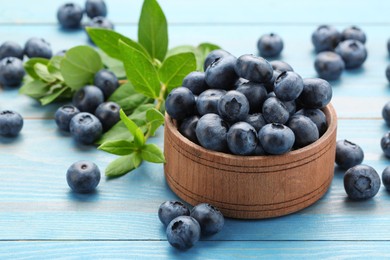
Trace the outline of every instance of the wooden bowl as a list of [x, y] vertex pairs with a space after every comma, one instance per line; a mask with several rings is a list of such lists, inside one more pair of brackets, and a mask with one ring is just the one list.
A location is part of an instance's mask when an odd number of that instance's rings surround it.
[[239, 156], [211, 151], [193, 143], [181, 135], [172, 119], [167, 114], [165, 118], [164, 151], [166, 162], [164, 169], [167, 182], [171, 189], [182, 199], [192, 205], [206, 202], [215, 206], [227, 217], [249, 219], [257, 219], [275, 217], [292, 213], [307, 207], [320, 199], [328, 189], [333, 178], [336, 140], [337, 117], [333, 107], [330, 103], [323, 111], [327, 117], [328, 129], [317, 141], [303, 148], [295, 150], [283, 155], [265, 156]]

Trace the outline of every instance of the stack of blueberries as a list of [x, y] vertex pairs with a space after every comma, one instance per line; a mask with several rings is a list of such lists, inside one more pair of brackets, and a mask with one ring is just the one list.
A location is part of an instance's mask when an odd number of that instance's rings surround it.
[[169, 115], [178, 122], [178, 128], [181, 133], [190, 140], [210, 150], [241, 155], [278, 155], [286, 153], [291, 150], [300, 148], [315, 142], [327, 129], [327, 119], [322, 110], [330, 101], [332, 97], [332, 89], [330, 84], [325, 80], [318, 78], [304, 78], [296, 73], [289, 64], [277, 60], [270, 62], [263, 58], [255, 55], [246, 54], [237, 58], [225, 50], [213, 50], [206, 58], [204, 65], [205, 72], [194, 71], [185, 77], [181, 86], [171, 91], [166, 100], [166, 110]]
[[328, 80], [335, 80], [339, 79], [344, 69], [355, 69], [360, 67], [365, 61], [367, 57], [367, 51], [365, 47], [366, 37], [365, 33], [357, 26], [352, 26], [347, 28], [340, 33], [335, 27], [328, 25], [320, 25], [313, 33], [311, 39], [317, 54], [314, 65], [319, 77]]

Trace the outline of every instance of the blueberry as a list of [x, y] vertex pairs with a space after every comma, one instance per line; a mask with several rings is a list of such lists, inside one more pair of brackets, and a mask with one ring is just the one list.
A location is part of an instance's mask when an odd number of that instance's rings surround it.
[[120, 107], [117, 103], [113, 102], [109, 101], [111, 102], [104, 102], [99, 105], [96, 109], [95, 111], [95, 115], [100, 121], [102, 125], [103, 129], [103, 131], [107, 131], [118, 122], [120, 121]]
[[315, 59], [314, 66], [314, 67], [320, 78], [327, 80], [338, 80], [342, 73], [345, 68], [345, 65], [343, 60], [340, 55], [334, 52], [330, 51], [325, 51], [318, 54], [317, 55]]
[[201, 116], [209, 113], [213, 113], [218, 114], [218, 102], [220, 99], [226, 92], [225, 90], [215, 89], [208, 89], [200, 94], [197, 99], [196, 102], [196, 107], [198, 112]]
[[67, 51], [68, 50], [65, 49], [61, 50], [55, 53], [54, 56], [59, 56], [64, 57]]
[[207, 84], [210, 88], [229, 90], [231, 90], [234, 86], [239, 77], [236, 73], [235, 69], [236, 59], [233, 55], [228, 55], [220, 58], [215, 59], [207, 68], [205, 72], [205, 80]]
[[183, 79], [182, 86], [187, 88], [191, 90], [191, 92], [195, 95], [199, 95], [203, 92], [209, 88], [205, 80], [205, 73], [203, 72], [195, 71], [190, 73]]
[[236, 89], [242, 85], [247, 83], [250, 81], [246, 79], [240, 77], [240, 79], [239, 77], [235, 84], [234, 89]]
[[206, 203], [201, 203], [192, 208], [191, 213], [191, 217], [192, 217], [197, 220], [200, 226], [202, 235], [208, 236], [211, 235], [215, 234], [221, 231], [224, 225], [224, 218], [222, 214], [217, 208], [210, 204]]
[[269, 97], [269, 98], [265, 100], [262, 110], [263, 116], [267, 123], [278, 123], [283, 124], [287, 122], [289, 118], [290, 115], [288, 110], [285, 104], [277, 98], [275, 97]]
[[367, 51], [364, 45], [364, 44], [359, 41], [355, 40], [345, 40], [339, 44], [335, 50], [342, 58], [345, 64], [345, 68], [348, 69], [352, 69], [360, 67], [363, 64], [367, 57]]
[[243, 121], [248, 115], [250, 107], [249, 106], [249, 102], [245, 95], [235, 90], [232, 90], [225, 93], [220, 99], [218, 103], [218, 111], [220, 116], [225, 120], [229, 122], [233, 122]]
[[336, 157], [335, 161], [338, 166], [344, 169], [348, 169], [359, 164], [361, 164], [364, 158], [364, 153], [361, 147], [358, 145], [354, 143], [344, 139], [345, 140], [338, 140], [336, 143]]
[[8, 110], [4, 110], [0, 112], [0, 135], [4, 136], [8, 136], [12, 137], [13, 136], [17, 136], [20, 132], [23, 126], [23, 117], [18, 113], [14, 111]]
[[0, 47], [0, 60], [6, 57], [13, 57], [23, 60], [24, 51], [22, 47], [17, 43], [10, 41], [5, 41]]
[[289, 116], [291, 116], [295, 114], [296, 112], [297, 106], [295, 100], [291, 100], [293, 101], [282, 101], [282, 102], [285, 106], [286, 107], [288, 112], [289, 112]]
[[386, 77], [389, 82], [390, 82], [390, 66], [389, 64], [386, 68], [386, 72], [384, 73], [386, 73]]
[[172, 90], [169, 94], [166, 99], [165, 105], [167, 113], [174, 119], [181, 120], [189, 116], [194, 115], [196, 102], [195, 101], [195, 97], [191, 91], [187, 88], [179, 87]]
[[309, 118], [303, 115], [295, 115], [290, 118], [290, 119], [287, 125], [293, 132], [295, 136], [295, 140], [294, 147], [297, 148], [301, 148], [306, 146], [314, 142], [319, 139], [319, 134], [317, 126], [315, 125], [313, 121]]
[[100, 182], [101, 174], [99, 169], [95, 163], [88, 161], [79, 161], [74, 163], [68, 168], [66, 176], [68, 185], [74, 192], [81, 193], [90, 193], [94, 191]]
[[382, 182], [385, 187], [387, 191], [390, 191], [390, 166], [388, 166], [383, 170], [382, 175]]
[[267, 97], [267, 91], [264, 86], [263, 84], [249, 81], [244, 83], [243, 83], [237, 87], [236, 91], [240, 92], [245, 95], [249, 103], [250, 109], [250, 113], [261, 112], [263, 104]]
[[206, 57], [204, 63], [204, 71], [206, 71], [209, 66], [214, 62], [217, 60], [222, 58], [226, 56], [232, 56], [230, 53], [226, 51], [221, 49], [217, 49], [210, 52]]
[[314, 31], [311, 37], [312, 42], [314, 46], [316, 52], [329, 51], [330, 51], [334, 50], [341, 40], [341, 35], [340, 33], [335, 27], [327, 25], [321, 25]]
[[260, 142], [260, 140], [257, 144], [257, 145], [252, 155], [260, 156], [265, 155], [266, 155], [266, 153]]
[[388, 132], [382, 136], [381, 141], [381, 147], [385, 155], [390, 158], [390, 132]]
[[327, 120], [325, 114], [319, 109], [311, 109], [303, 108], [296, 112], [296, 114], [301, 115], [303, 115], [311, 119], [316, 125], [320, 136], [322, 136], [326, 131], [328, 126], [327, 125]]
[[350, 199], [355, 200], [361, 200], [368, 199], [374, 197], [378, 193], [381, 183], [380, 178], [378, 174], [375, 169], [370, 166], [366, 165], [361, 165], [361, 164], [353, 167], [347, 170], [344, 176], [344, 187], [347, 194]]
[[303, 80], [300, 75], [292, 71], [283, 71], [276, 79], [274, 85], [274, 92], [276, 96], [277, 97], [282, 101], [290, 101], [294, 100], [299, 97], [303, 89]]
[[165, 201], [159, 206], [158, 215], [159, 218], [162, 223], [166, 226], [174, 219], [177, 217], [182, 216], [190, 216], [190, 211], [182, 202], [178, 201]]
[[192, 116], [191, 116], [184, 119], [180, 125], [179, 130], [180, 133], [188, 139], [194, 143], [199, 143], [196, 134], [196, 127], [199, 120], [199, 117], [196, 115]]
[[199, 142], [203, 147], [210, 150], [224, 152], [228, 151], [228, 148], [226, 139], [228, 128], [227, 124], [225, 123], [219, 115], [215, 114], [206, 114], [200, 118], [197, 124], [196, 129], [196, 135]]
[[281, 72], [286, 71], [294, 71], [292, 67], [287, 63], [283, 61], [279, 60], [272, 60], [274, 61], [270, 61], [270, 63], [274, 71], [277, 70]]
[[297, 100], [299, 104], [305, 108], [313, 108], [313, 109], [317, 108], [319, 109], [324, 107], [331, 101], [332, 95], [332, 88], [330, 84], [325, 80], [318, 78], [307, 78], [303, 80], [304, 84], [304, 88], [301, 94]]
[[99, 16], [105, 17], [107, 14], [107, 8], [105, 2], [102, 0], [87, 0], [85, 4], [85, 11], [88, 17], [92, 19], [93, 18]]
[[272, 78], [267, 82], [263, 83], [266, 89], [269, 93], [274, 91], [274, 86], [276, 79], [282, 72], [282, 71], [277, 70], [273, 70]]
[[181, 250], [184, 250], [192, 247], [200, 238], [201, 231], [199, 223], [193, 218], [189, 216], [179, 216], [172, 220], [168, 225], [166, 230], [167, 238], [168, 242], [174, 247]]
[[258, 141], [258, 136], [256, 131], [254, 127], [249, 124], [245, 122], [237, 122], [230, 127], [227, 133], [227, 142], [229, 149], [233, 154], [240, 155], [248, 155], [253, 154], [256, 148]]
[[30, 58], [39, 57], [49, 59], [52, 57], [52, 50], [50, 44], [43, 39], [34, 37], [29, 39], [26, 43], [24, 47], [24, 53]]
[[119, 87], [119, 83], [117, 78], [115, 74], [109, 70], [103, 69], [99, 71], [94, 75], [94, 85], [101, 89], [104, 95], [105, 99], [108, 99], [115, 90]]
[[102, 130], [102, 125], [98, 118], [92, 114], [85, 112], [81, 112], [72, 117], [70, 124], [70, 132], [76, 142], [83, 144], [93, 144], [97, 139], [101, 137], [103, 129]]
[[260, 113], [257, 113], [253, 114], [249, 114], [244, 121], [251, 125], [251, 126], [255, 128], [256, 132], [258, 132], [263, 126], [267, 124], [262, 114]]
[[94, 113], [96, 109], [100, 104], [104, 102], [104, 97], [103, 92], [97, 87], [92, 85], [88, 85], [78, 90], [73, 96], [73, 100], [72, 98], [73, 105], [77, 107], [80, 111], [85, 112]]
[[78, 4], [72, 3], [67, 3], [60, 6], [57, 12], [57, 18], [60, 24], [63, 28], [76, 28], [80, 27], [81, 21], [83, 16], [83, 12], [82, 8]]
[[260, 37], [257, 43], [257, 46], [260, 56], [267, 57], [274, 57], [279, 56], [283, 49], [283, 42], [282, 38], [278, 35], [274, 33], [269, 33], [271, 34], [265, 34]]
[[271, 80], [273, 75], [273, 70], [271, 64], [266, 60], [264, 58], [249, 54], [241, 55], [237, 60], [235, 67], [236, 73], [241, 77], [249, 80], [254, 82], [263, 83], [267, 82]]
[[351, 26], [343, 30], [341, 34], [341, 39], [342, 41], [351, 39], [359, 41], [364, 44], [365, 44], [366, 40], [366, 35], [359, 27], [355, 26]]
[[[112, 22], [105, 17], [101, 16], [97, 16], [93, 18], [92, 18], [90, 22], [86, 25], [86, 27], [97, 28], [101, 28], [109, 30], [114, 30], [114, 26]], [[88, 34], [87, 34], [90, 41], [92, 42], [92, 40], [89, 36]]]
[[382, 116], [388, 126], [390, 126], [390, 101], [386, 103], [382, 109]]
[[64, 105], [57, 109], [55, 113], [55, 121], [57, 125], [60, 130], [68, 132], [70, 131], [69, 127], [72, 117], [79, 113], [80, 113], [79, 109], [76, 107], [72, 105]]
[[5, 57], [7, 58], [3, 58], [0, 62], [0, 84], [4, 86], [19, 86], [22, 82], [25, 72], [24, 68], [23, 63], [20, 59], [13, 57]]
[[295, 141], [295, 137], [293, 131], [285, 125], [276, 123], [271, 123], [273, 124], [268, 124], [261, 128], [258, 134], [259, 141], [265, 152], [274, 155], [278, 155], [286, 153], [291, 150]]

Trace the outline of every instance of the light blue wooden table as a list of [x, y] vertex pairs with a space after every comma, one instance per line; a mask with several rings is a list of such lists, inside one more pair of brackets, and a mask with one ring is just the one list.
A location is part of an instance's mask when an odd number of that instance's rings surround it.
[[[0, 138], [0, 259], [121, 259], [150, 258], [171, 259], [286, 258], [307, 258], [311, 259], [334, 258], [390, 258], [390, 194], [382, 187], [375, 198], [357, 203], [348, 200], [343, 187], [343, 172], [335, 166], [335, 175], [330, 189], [323, 198], [312, 206], [292, 215], [273, 219], [247, 221], [227, 219], [224, 229], [217, 235], [203, 239], [191, 249], [185, 252], [177, 251], [168, 244], [163, 227], [157, 216], [157, 208], [163, 201], [177, 198], [169, 189], [164, 179], [162, 165], [145, 164], [132, 173], [116, 180], [102, 180], [95, 195], [76, 195], [70, 191], [65, 179], [66, 169], [74, 162], [82, 159], [94, 161], [102, 170], [116, 157], [97, 150], [93, 147], [76, 145], [69, 136], [64, 136], [57, 129], [52, 116], [59, 104], [42, 107], [34, 100], [18, 94], [17, 89], [2, 89], [0, 93], [0, 109], [12, 109], [20, 112], [25, 118], [25, 126], [17, 139]], [[390, 98], [390, 88], [383, 71], [390, 62], [386, 47], [387, 40], [390, 36], [390, 2], [381, 0], [363, 1], [311, 1], [307, 0], [291, 1], [208, 1], [204, 0], [192, 1], [166, 0], [160, 2], [169, 22], [170, 47], [185, 44], [196, 44], [206, 41], [215, 43], [236, 55], [256, 52], [256, 41], [263, 33], [276, 32], [284, 39], [285, 47], [281, 58], [289, 63], [304, 77], [316, 76], [313, 66], [314, 55], [310, 37], [318, 25], [325, 23], [334, 25], [340, 30], [351, 25], [359, 25], [367, 34], [368, 59], [360, 70], [343, 72], [341, 80], [332, 83], [334, 92], [333, 103], [338, 115], [338, 139], [346, 138], [360, 145], [365, 151], [364, 163], [373, 166], [380, 174], [390, 161], [384, 157], [379, 144], [382, 135], [390, 130], [381, 119], [381, 108]], [[31, 1], [24, 0], [6, 1], [0, 2], [0, 41], [13, 40], [22, 44], [32, 36], [42, 37], [51, 43], [54, 51], [88, 43], [86, 34], [82, 31], [66, 32], [59, 29], [55, 16], [57, 8], [63, 1], [53, 0]], [[107, 0], [110, 19], [115, 23], [117, 31], [136, 39], [137, 23], [142, 1]], [[163, 128], [151, 141], [163, 147]], [[81, 0], [74, 1], [83, 4]]]

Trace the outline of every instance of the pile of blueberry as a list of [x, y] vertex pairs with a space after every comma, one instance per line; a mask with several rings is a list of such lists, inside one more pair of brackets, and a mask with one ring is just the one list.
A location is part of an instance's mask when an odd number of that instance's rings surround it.
[[171, 91], [166, 100], [166, 110], [169, 115], [178, 122], [178, 128], [181, 133], [190, 140], [210, 150], [241, 155], [279, 155], [308, 145], [316, 141], [327, 130], [327, 121], [322, 109], [330, 102], [332, 95], [331, 85], [325, 80], [317, 78], [309, 78], [303, 79], [287, 63], [280, 61], [269, 62], [262, 57], [246, 54], [238, 58], [223, 50], [215, 50], [208, 55], [204, 63], [205, 72], [192, 72], [184, 78], [182, 86]]
[[190, 211], [181, 201], [166, 201], [160, 205], [158, 212], [158, 216], [160, 220], [166, 227], [166, 233], [168, 241], [173, 247], [183, 250], [191, 247], [199, 240], [201, 235], [208, 236], [215, 234], [222, 230], [224, 223], [224, 218], [221, 212], [213, 206], [207, 203], [202, 203], [197, 205]]
[[321, 79], [322, 78], [328, 80], [338, 80], [343, 70], [346, 69], [354, 69], [358, 68], [363, 64], [367, 57], [367, 51], [365, 47], [366, 37], [365, 33], [359, 28], [355, 26], [348, 27], [340, 33], [335, 27], [328, 25], [320, 25], [313, 33], [311, 38], [317, 55], [314, 64], [315, 69]]
[[104, 28], [113, 30], [114, 27], [111, 21], [106, 18], [107, 14], [107, 6], [103, 0], [87, 0], [85, 3], [85, 10], [79, 4], [69, 2], [64, 4], [59, 7], [57, 13], [57, 17], [58, 21], [62, 28], [67, 29], [77, 29], [82, 27], [81, 23], [84, 13], [91, 19], [85, 26], [92, 27]]
[[88, 85], [82, 88], [73, 95], [72, 104], [61, 106], [55, 113], [55, 121], [59, 129], [66, 132], [70, 132], [76, 142], [83, 144], [93, 144], [96, 140], [100, 138], [103, 132], [108, 130], [120, 120], [119, 112], [121, 107], [115, 102], [107, 101], [108, 97], [117, 89], [119, 85], [117, 77], [112, 72], [105, 69], [102, 69], [95, 74], [94, 79], [94, 85]]

